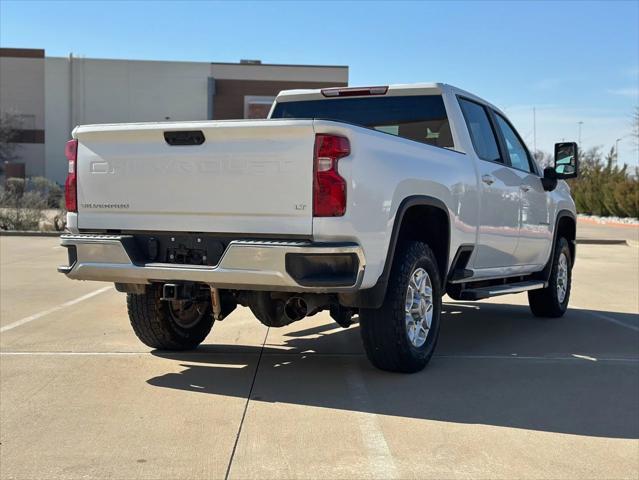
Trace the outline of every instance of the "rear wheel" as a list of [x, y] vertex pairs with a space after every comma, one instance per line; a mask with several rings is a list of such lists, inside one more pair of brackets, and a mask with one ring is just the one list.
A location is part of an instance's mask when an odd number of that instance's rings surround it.
[[161, 301], [161, 285], [154, 284], [148, 287], [145, 294], [127, 294], [127, 305], [130, 322], [137, 337], [146, 345], [152, 348], [170, 350], [184, 350], [196, 348], [208, 335], [214, 323], [209, 299], [195, 299], [191, 301]]
[[408, 242], [397, 250], [385, 298], [380, 309], [360, 309], [360, 330], [367, 356], [373, 365], [383, 370], [410, 373], [422, 370], [433, 356], [439, 333], [441, 306], [441, 289], [440, 276], [435, 257], [429, 246], [422, 242]]
[[563, 316], [567, 309], [568, 305], [571, 288], [572, 259], [568, 242], [565, 238], [560, 237], [555, 248], [551, 273], [547, 288], [529, 291], [528, 294], [529, 304], [532, 312], [535, 316], [542, 317], [549, 317], [554, 318]]

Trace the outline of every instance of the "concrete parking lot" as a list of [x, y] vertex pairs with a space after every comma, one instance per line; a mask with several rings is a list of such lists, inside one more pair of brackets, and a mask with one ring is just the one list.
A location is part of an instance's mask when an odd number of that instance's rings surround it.
[[357, 325], [341, 330], [325, 313], [281, 329], [267, 329], [242, 308], [217, 325], [200, 350], [184, 353], [155, 353], [137, 341], [128, 323], [124, 296], [106, 284], [69, 281], [54, 270], [66, 257], [56, 238], [0, 237], [1, 270], [0, 351], [0, 476], [4, 478], [140, 478], [157, 479], [250, 478], [639, 478], [639, 250], [636, 245], [579, 245], [570, 311], [561, 319], [536, 319], [529, 312], [524, 294], [476, 303], [446, 301], [438, 352], [426, 370], [416, 375], [388, 374], [371, 368], [363, 355]]

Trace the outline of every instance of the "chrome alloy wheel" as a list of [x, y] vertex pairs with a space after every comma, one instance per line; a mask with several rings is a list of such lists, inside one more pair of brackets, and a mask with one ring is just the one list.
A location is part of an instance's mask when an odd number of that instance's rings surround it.
[[559, 257], [558, 261], [557, 272], [556, 286], [557, 292], [557, 298], [559, 303], [563, 303], [567, 292], [568, 280], [568, 260], [564, 252], [562, 252]]
[[412, 272], [408, 285], [405, 302], [405, 322], [407, 335], [412, 345], [417, 348], [421, 347], [425, 342], [432, 323], [434, 305], [433, 302], [433, 292], [431, 280], [427, 272], [422, 268], [417, 268]]

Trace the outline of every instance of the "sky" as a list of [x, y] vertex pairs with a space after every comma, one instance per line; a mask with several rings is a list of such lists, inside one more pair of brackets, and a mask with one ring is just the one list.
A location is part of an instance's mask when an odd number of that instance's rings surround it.
[[[495, 104], [507, 113], [530, 148], [552, 152], [555, 141], [578, 141], [580, 121], [582, 148], [600, 146], [607, 151], [619, 140], [619, 162], [638, 165], [639, 153], [631, 137], [632, 115], [639, 102], [639, 1], [498, 2], [464, 1], [440, 2], [267, 2], [77, 1], [73, 2], [0, 0], [0, 47], [44, 48], [48, 57], [73, 55], [95, 58], [237, 62], [241, 59], [259, 59], [266, 63], [349, 65], [349, 85], [375, 85], [438, 81], [461, 87]], [[536, 112], [536, 136], [533, 125], [533, 107]]]

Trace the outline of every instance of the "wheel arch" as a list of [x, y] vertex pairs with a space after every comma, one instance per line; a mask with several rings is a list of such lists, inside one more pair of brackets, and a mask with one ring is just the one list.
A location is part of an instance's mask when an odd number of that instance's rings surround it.
[[393, 261], [398, 245], [405, 241], [412, 240], [421, 240], [428, 244], [435, 255], [440, 270], [442, 289], [447, 279], [450, 252], [451, 224], [448, 210], [444, 202], [434, 197], [423, 195], [414, 195], [405, 198], [399, 205], [394, 221], [390, 240], [382, 273], [373, 287], [353, 293], [339, 295], [340, 303], [346, 306], [365, 308], [379, 308], [385, 297]]
[[576, 216], [571, 210], [560, 210], [557, 214], [555, 221], [555, 226], [553, 236], [553, 241], [548, 260], [543, 270], [534, 275], [535, 277], [545, 281], [549, 280], [552, 269], [552, 265], [555, 254], [556, 247], [559, 236], [564, 236], [568, 242], [571, 255], [571, 266], [574, 266], [576, 255]]
[[557, 217], [557, 221], [554, 238], [553, 248], [554, 250], [554, 245], [559, 237], [562, 236], [568, 240], [572, 262], [574, 265], [576, 250], [576, 218], [574, 214], [566, 209], [559, 212]]

